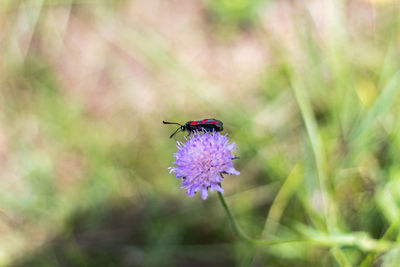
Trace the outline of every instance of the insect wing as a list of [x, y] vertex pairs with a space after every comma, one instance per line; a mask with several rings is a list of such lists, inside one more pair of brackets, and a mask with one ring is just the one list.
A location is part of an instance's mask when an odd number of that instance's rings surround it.
[[215, 129], [217, 131], [222, 131], [223, 127], [223, 123], [221, 121], [214, 119], [204, 119], [199, 121], [198, 120], [198, 125], [202, 125], [205, 129], [206, 127], [211, 130], [211, 129]]

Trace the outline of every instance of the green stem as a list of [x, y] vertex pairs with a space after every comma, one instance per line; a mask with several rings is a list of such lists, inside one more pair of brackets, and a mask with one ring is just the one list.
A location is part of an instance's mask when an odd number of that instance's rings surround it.
[[237, 224], [222, 194], [218, 191], [218, 195], [222, 205], [226, 212], [230, 222], [234, 231], [241, 240], [258, 246], [268, 246], [288, 243], [305, 242], [317, 246], [335, 248], [343, 246], [350, 246], [357, 247], [364, 251], [385, 252], [391, 249], [396, 246], [400, 246], [397, 243], [383, 240], [376, 240], [369, 237], [365, 234], [360, 234], [360, 233], [356, 235], [352, 234], [334, 235], [317, 235], [310, 237], [303, 237], [291, 239], [282, 239], [268, 240], [254, 239], [249, 237], [244, 233], [241, 230]]
[[222, 205], [226, 212], [230, 222], [234, 231], [238, 236], [238, 237], [244, 241], [248, 242], [253, 243], [256, 241], [250, 238], [241, 231], [234, 218], [221, 192], [218, 192], [218, 196], [220, 200]]
[[[381, 240], [386, 240], [388, 239], [397, 231], [400, 224], [400, 219], [397, 219], [397, 220], [393, 222], [384, 234], [380, 239]], [[360, 267], [363, 267], [372, 266], [376, 259], [380, 254], [375, 252], [370, 252], [372, 253], [369, 253], [360, 265]]]

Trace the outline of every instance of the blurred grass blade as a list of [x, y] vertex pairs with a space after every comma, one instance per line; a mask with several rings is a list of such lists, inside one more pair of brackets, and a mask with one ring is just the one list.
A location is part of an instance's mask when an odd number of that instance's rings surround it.
[[[325, 154], [322, 141], [318, 131], [317, 123], [309, 100], [302, 82], [296, 80], [290, 72], [289, 74], [291, 86], [293, 90], [301, 112], [314, 155], [322, 198], [326, 226], [329, 233], [336, 231], [336, 227], [337, 221], [335, 204], [331, 199], [327, 186], [327, 179], [325, 167], [326, 165]], [[342, 266], [349, 266], [346, 254], [338, 248], [333, 251], [333, 255], [337, 262]]]
[[329, 230], [331, 226], [336, 224], [336, 217], [334, 212], [332, 212], [327, 187], [327, 178], [325, 172], [325, 158], [323, 146], [321, 139], [319, 134], [317, 125], [310, 102], [306, 94], [304, 86], [302, 85], [300, 81], [296, 79], [289, 73], [290, 82], [300, 109], [305, 125], [306, 129], [313, 152], [316, 165], [318, 180], [319, 178], [319, 184], [322, 196], [323, 205], [326, 224]]
[[352, 136], [352, 140], [356, 140], [359, 147], [366, 141], [363, 137], [370, 131], [373, 129], [373, 125], [375, 120], [387, 113], [394, 103], [397, 97], [400, 92], [400, 71], [398, 71], [389, 82], [387, 86], [386, 86], [377, 100], [373, 106], [370, 110], [365, 118], [360, 124], [360, 125], [354, 132]]
[[[376, 201], [386, 219], [391, 223], [389, 227], [386, 231], [381, 237], [380, 240], [388, 240], [394, 237], [399, 234], [398, 231], [400, 223], [399, 210], [398, 206], [394, 197], [390, 189], [392, 188], [396, 188], [396, 184], [390, 183], [385, 186], [385, 188], [376, 196]], [[364, 267], [371, 266], [376, 259], [378, 258], [379, 254], [373, 253], [369, 253], [362, 262], [359, 266]]]
[[398, 247], [391, 250], [384, 255], [381, 267], [394, 267], [399, 266], [400, 258], [400, 248]]
[[335, 258], [339, 265], [345, 267], [352, 267], [351, 263], [349, 261], [345, 255], [340, 249], [339, 247], [335, 247], [330, 250], [330, 251]]
[[22, 4], [19, 10], [18, 23], [20, 28], [21, 34], [27, 32], [26, 40], [27, 40], [21, 48], [21, 52], [23, 60], [25, 61], [29, 51], [36, 29], [38, 23], [42, 12], [42, 8], [45, 0], [36, 0]]
[[302, 166], [298, 163], [293, 169], [279, 191], [273, 203], [270, 208], [268, 216], [266, 220], [263, 232], [262, 237], [265, 238], [275, 233], [279, 224], [279, 222], [286, 207], [291, 198], [295, 194], [298, 187], [303, 181], [302, 170]]

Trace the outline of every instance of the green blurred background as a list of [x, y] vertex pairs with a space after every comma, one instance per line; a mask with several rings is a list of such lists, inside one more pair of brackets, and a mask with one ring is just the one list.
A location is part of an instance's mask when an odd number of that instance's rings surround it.
[[[0, 6], [0, 266], [313, 266], [400, 266], [400, 251], [397, 244], [400, 238], [400, 136], [399, 103], [400, 83], [400, 2], [386, 0], [314, 0], [310, 1], [234, 0], [96, 0], [2, 0]], [[240, 158], [234, 163], [241, 176], [226, 176], [223, 184], [226, 199], [242, 230], [254, 238], [273, 239], [321, 239], [325, 242], [307, 241], [268, 246], [253, 246], [240, 241], [233, 231], [214, 192], [205, 202], [197, 195], [190, 199], [175, 177], [167, 172], [176, 150], [175, 141], [167, 138], [176, 128], [161, 124], [162, 120], [182, 122], [214, 117], [224, 122], [225, 131], [237, 145]], [[175, 138], [183, 141], [183, 133]]]

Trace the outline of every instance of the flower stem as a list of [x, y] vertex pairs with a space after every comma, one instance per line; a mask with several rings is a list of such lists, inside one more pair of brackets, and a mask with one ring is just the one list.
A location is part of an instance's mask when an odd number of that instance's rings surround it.
[[397, 243], [384, 240], [378, 240], [370, 238], [367, 234], [348, 234], [326, 235], [327, 234], [320, 235], [316, 234], [308, 237], [301, 237], [290, 239], [268, 239], [270, 240], [254, 239], [249, 237], [244, 233], [241, 230], [237, 224], [222, 194], [218, 191], [218, 195], [222, 205], [225, 210], [234, 231], [241, 240], [257, 246], [268, 246], [289, 243], [293, 243], [304, 242], [316, 246], [332, 248], [346, 246], [357, 247], [363, 251], [380, 252], [385, 252], [400, 245]]
[[235, 219], [230, 211], [229, 207], [228, 207], [224, 197], [221, 192], [217, 192], [222, 205], [226, 212], [230, 222], [234, 231], [241, 240], [250, 243], [254, 245], [270, 245], [288, 243], [294, 242], [298, 242], [307, 241], [303, 239], [280, 240], [263, 240], [253, 239], [249, 237], [244, 233], [241, 230], [237, 224]]
[[256, 241], [250, 238], [241, 231], [234, 218], [221, 192], [218, 192], [218, 196], [220, 200], [222, 205], [226, 212], [230, 222], [234, 231], [238, 236], [238, 237], [244, 241], [252, 243], [256, 243], [254, 242]]

